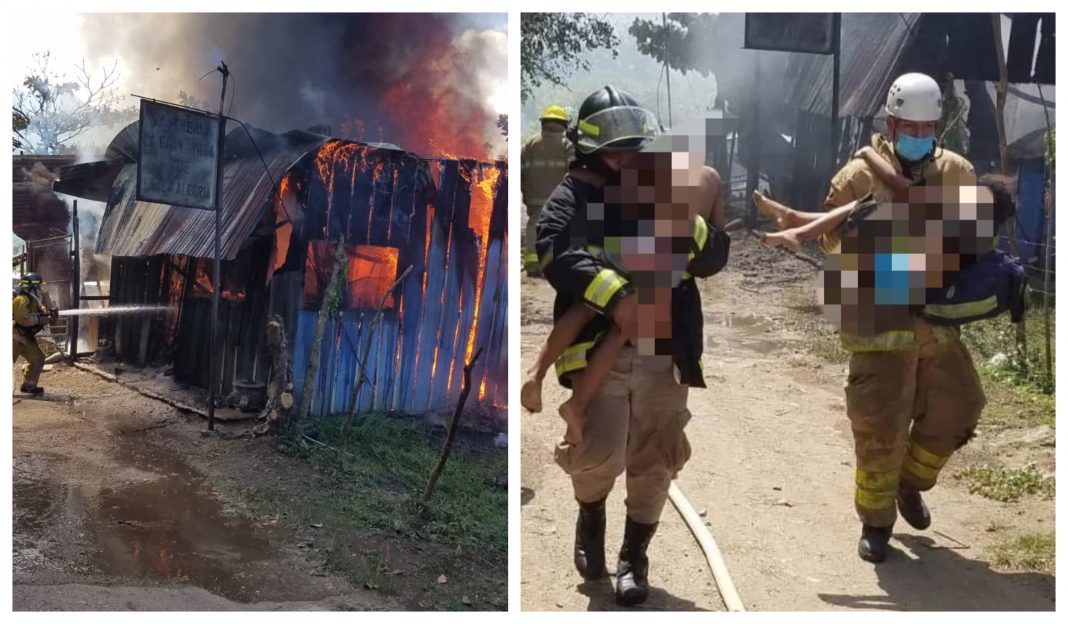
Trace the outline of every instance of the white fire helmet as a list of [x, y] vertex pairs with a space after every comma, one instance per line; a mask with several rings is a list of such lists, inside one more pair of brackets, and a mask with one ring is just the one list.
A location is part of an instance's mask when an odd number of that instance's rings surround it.
[[926, 74], [918, 73], [906, 73], [897, 78], [891, 86], [888, 92], [885, 110], [887, 114], [903, 120], [918, 122], [938, 121], [942, 114], [942, 96], [940, 87], [935, 80]]

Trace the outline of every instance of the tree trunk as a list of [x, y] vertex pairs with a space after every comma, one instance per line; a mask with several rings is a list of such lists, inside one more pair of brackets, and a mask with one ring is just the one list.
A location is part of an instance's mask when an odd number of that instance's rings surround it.
[[424, 503], [429, 502], [434, 492], [435, 487], [449, 457], [454, 442], [463, 408], [471, 389], [471, 372], [482, 352], [482, 347], [478, 347], [471, 360], [463, 368], [463, 383], [456, 407], [449, 423], [446, 437], [439, 460], [431, 472], [422, 497]]
[[[1004, 175], [1009, 175], [1009, 168], [1004, 113], [1008, 87], [1008, 74], [1002, 39], [1001, 20], [1001, 14], [994, 12], [991, 16], [993, 28], [999, 75], [999, 80], [996, 86], [996, 116], [998, 136], [999, 162], [999, 172]], [[1027, 356], [1026, 321], [1024, 318], [1015, 327], [1018, 364], [1025, 373], [1029, 372], [1030, 368]], [[1009, 233], [1010, 253], [1017, 256], [1017, 235], [1016, 220], [1012, 218], [1009, 222]]]
[[283, 318], [276, 314], [271, 314], [268, 320], [266, 331], [267, 337], [267, 346], [271, 357], [272, 367], [272, 375], [266, 390], [267, 398], [266, 403], [258, 418], [264, 422], [253, 428], [253, 435], [262, 435], [276, 427], [286, 428], [289, 423], [289, 410], [293, 405], [293, 393], [292, 374]]
[[315, 392], [315, 381], [317, 376], [323, 335], [325, 331], [326, 323], [330, 315], [328, 303], [331, 295], [336, 290], [341, 271], [347, 264], [347, 256], [344, 246], [344, 236], [339, 237], [334, 258], [334, 263], [318, 314], [316, 328], [308, 360], [297, 424], [302, 427], [306, 421], [313, 403]]

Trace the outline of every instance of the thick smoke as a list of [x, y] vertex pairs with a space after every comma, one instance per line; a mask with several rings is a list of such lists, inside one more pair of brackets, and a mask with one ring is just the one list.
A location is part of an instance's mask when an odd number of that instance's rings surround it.
[[183, 91], [214, 111], [219, 106], [219, 75], [202, 76], [225, 60], [233, 75], [226, 102], [230, 115], [274, 132], [325, 125], [335, 135], [368, 141], [390, 142], [429, 157], [446, 153], [487, 159], [503, 151], [503, 140], [495, 125], [499, 111], [489, 109], [488, 94], [507, 80], [506, 35], [500, 31], [469, 29], [462, 18], [448, 15], [412, 14], [108, 14], [84, 16], [83, 35], [89, 58], [118, 57], [124, 65], [124, 82], [132, 93], [172, 101]]

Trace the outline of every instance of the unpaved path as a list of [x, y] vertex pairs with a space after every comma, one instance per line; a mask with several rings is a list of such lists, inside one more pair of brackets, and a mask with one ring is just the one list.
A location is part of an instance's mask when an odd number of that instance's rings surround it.
[[[992, 570], [989, 549], [996, 536], [989, 528], [1053, 531], [1054, 511], [1052, 500], [1002, 504], [970, 494], [950, 477], [927, 497], [935, 522], [930, 530], [918, 533], [899, 521], [889, 561], [877, 566], [864, 563], [855, 554], [859, 526], [852, 508], [853, 457], [851, 436], [844, 409], [845, 365], [829, 363], [812, 352], [815, 342], [835, 340], [830, 329], [817, 318], [812, 303], [812, 273], [804, 265], [745, 241], [736, 242], [728, 271], [702, 283], [706, 335], [705, 371], [709, 389], [691, 391], [690, 408], [694, 415], [687, 431], [694, 452], [678, 483], [696, 509], [703, 510], [747, 608], [754, 610], [803, 610], [865, 608], [920, 610], [1046, 610], [1055, 608], [1054, 576]], [[554, 411], [567, 392], [554, 383], [545, 383], [545, 413], [522, 416], [522, 609], [527, 610], [613, 609], [609, 583], [585, 584], [570, 563], [576, 508], [566, 475], [552, 462], [552, 447], [564, 430]], [[669, 503], [650, 551], [653, 593], [645, 609], [723, 609], [699, 548]], [[552, 290], [544, 281], [522, 278], [523, 371], [529, 366], [551, 327]], [[622, 478], [609, 499], [607, 550], [612, 561], [620, 542], [624, 514]]]
[[271, 473], [273, 457], [258, 441], [230, 441], [200, 436], [203, 422], [94, 375], [59, 364], [42, 378], [48, 400], [13, 397], [14, 490], [13, 591], [15, 610], [301, 610], [398, 608], [391, 598], [359, 588], [324, 570], [310, 541], [281, 526], [276, 518], [255, 517], [221, 492], [214, 472], [225, 458], [235, 470], [243, 463], [254, 476], [257, 465], [265, 487], [280, 477]]

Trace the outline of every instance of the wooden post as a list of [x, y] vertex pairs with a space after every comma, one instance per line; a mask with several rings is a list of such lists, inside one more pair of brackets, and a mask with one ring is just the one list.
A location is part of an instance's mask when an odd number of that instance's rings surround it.
[[217, 377], [220, 369], [219, 355], [215, 352], [218, 342], [218, 311], [222, 285], [221, 280], [221, 202], [223, 191], [223, 173], [226, 120], [224, 116], [225, 95], [229, 72], [227, 65], [223, 61], [217, 69], [222, 75], [223, 79], [220, 100], [216, 160], [216, 179], [214, 203], [214, 244], [213, 275], [214, 285], [211, 304], [211, 321], [209, 348], [208, 415], [208, 430], [214, 430], [215, 420], [215, 401]]
[[833, 36], [832, 92], [831, 109], [831, 168], [832, 172], [838, 169], [840, 137], [840, 120], [839, 116], [840, 98], [840, 51], [841, 13], [834, 13], [832, 22]]
[[1045, 347], [1045, 362], [1047, 389], [1050, 393], [1054, 390], [1055, 384], [1052, 357], [1052, 346], [1050, 312], [1050, 303], [1052, 246], [1052, 224], [1055, 189], [1055, 181], [1054, 170], [1048, 172], [1049, 180], [1045, 197], [1045, 217], [1044, 258], [1043, 267], [1044, 271], [1043, 286], [1044, 337]]
[[316, 328], [308, 361], [301, 399], [301, 405], [298, 415], [298, 425], [304, 425], [310, 411], [314, 397], [316, 377], [318, 373], [321, 345], [326, 323], [329, 317], [328, 300], [337, 287], [339, 278], [342, 268], [347, 266], [347, 256], [344, 245], [344, 234], [339, 237], [334, 257], [334, 261], [328, 284], [323, 293], [323, 299], [318, 312]]
[[761, 116], [761, 105], [762, 97], [760, 93], [762, 87], [761, 64], [761, 51], [755, 51], [755, 69], [751, 92], [752, 102], [748, 132], [746, 133], [748, 158], [746, 165], [747, 172], [746, 191], [743, 200], [749, 207], [746, 213], [746, 225], [751, 228], [756, 226], [757, 214], [755, 205], [751, 200], [753, 193], [759, 186], [761, 140], [760, 136]]
[[1044, 221], [1043, 298], [1045, 356], [1045, 366], [1047, 390], [1053, 393], [1055, 386], [1052, 358], [1052, 345], [1050, 315], [1050, 295], [1052, 267], [1052, 224], [1055, 193], [1055, 160], [1051, 163], [1051, 152], [1054, 148], [1052, 137], [1054, 131], [1049, 114], [1049, 107], [1044, 97], [1041, 85], [1038, 85], [1038, 90], [1043, 106], [1047, 131], [1044, 163], [1046, 170], [1046, 191], [1044, 195], [1045, 216]]
[[[72, 237], [73, 241], [72, 276], [72, 292], [71, 307], [76, 310], [80, 308], [80, 292], [81, 288], [80, 271], [80, 238], [78, 208], [78, 202], [76, 198], [73, 202], [72, 215]], [[69, 318], [68, 323], [69, 359], [73, 362], [77, 354], [77, 350], [80, 316], [74, 315]]]
[[430, 473], [422, 498], [423, 503], [429, 502], [434, 492], [435, 487], [447, 461], [454, 443], [463, 408], [471, 389], [471, 372], [483, 350], [481, 345], [475, 352], [471, 360], [463, 368], [463, 385], [453, 414], [448, 426], [446, 439], [443, 445], [441, 454], [436, 465]]
[[[1009, 170], [1004, 112], [1008, 88], [1008, 74], [1002, 39], [1001, 20], [1001, 13], [991, 13], [999, 75], [999, 80], [996, 86], [996, 121], [998, 136], [999, 159], [1000, 163], [999, 169], [1001, 174], [1009, 176]], [[1030, 368], [1027, 357], [1026, 320], [1022, 320], [1015, 326], [1016, 346], [1019, 363], [1026, 373]], [[1009, 223], [1009, 231], [1010, 253], [1017, 256], [1017, 236], [1016, 219], [1011, 219]]]
[[666, 80], [666, 86], [668, 110], [668, 125], [669, 129], [673, 127], [672, 110], [672, 102], [670, 78], [670, 73], [671, 69], [667, 60], [668, 52], [667, 48], [669, 39], [666, 21], [666, 13], [662, 13], [662, 21], [665, 45], [664, 46], [665, 59], [664, 64], [664, 69]]

